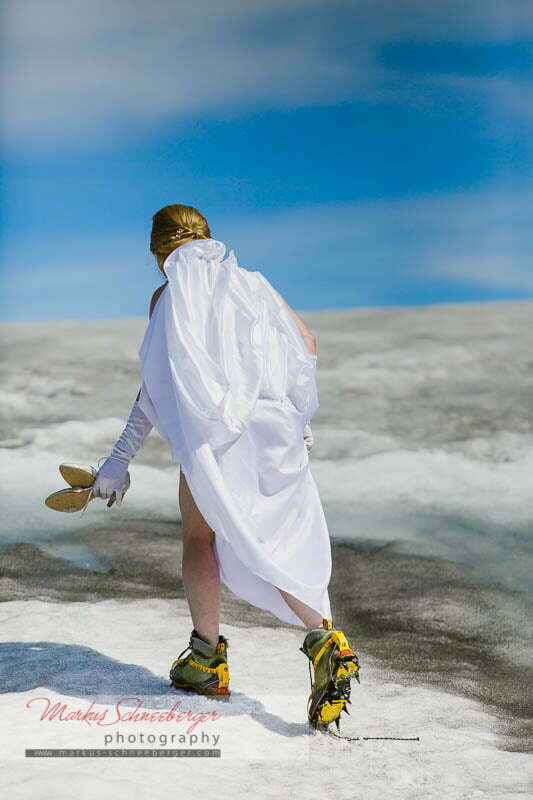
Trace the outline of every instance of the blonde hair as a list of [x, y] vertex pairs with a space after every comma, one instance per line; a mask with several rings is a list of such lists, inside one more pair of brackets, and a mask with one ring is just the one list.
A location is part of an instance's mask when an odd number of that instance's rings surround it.
[[163, 273], [163, 263], [167, 256], [180, 245], [193, 240], [211, 238], [211, 233], [206, 219], [197, 209], [191, 206], [179, 204], [174, 204], [163, 207], [153, 215], [153, 220], [150, 244], [150, 251], [155, 255], [159, 268]]

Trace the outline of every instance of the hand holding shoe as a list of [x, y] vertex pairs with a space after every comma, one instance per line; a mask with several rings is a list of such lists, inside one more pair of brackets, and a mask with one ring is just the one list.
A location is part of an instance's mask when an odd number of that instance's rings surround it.
[[134, 457], [152, 428], [152, 424], [142, 410], [137, 399], [133, 405], [127, 424], [108, 457], [97, 473], [93, 487], [93, 495], [109, 500], [108, 507], [110, 507], [116, 499], [118, 505], [121, 505], [124, 496], [130, 485], [130, 476], [128, 470], [129, 463]]
[[[128, 464], [115, 459], [115, 458], [108, 457], [98, 471], [92, 489], [92, 493], [94, 497], [98, 497], [110, 501], [114, 492], [117, 505], [121, 505], [124, 496], [130, 485], [130, 477], [128, 469]], [[113, 504], [109, 501], [108, 506]]]

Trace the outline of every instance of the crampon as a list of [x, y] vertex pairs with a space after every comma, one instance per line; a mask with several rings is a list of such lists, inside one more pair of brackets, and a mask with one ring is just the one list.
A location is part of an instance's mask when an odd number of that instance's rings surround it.
[[[218, 699], [226, 699], [230, 697], [229, 680], [230, 676], [227, 655], [228, 639], [220, 634], [218, 644], [214, 647], [204, 640], [193, 629], [188, 645], [172, 663], [169, 676], [171, 686], [180, 690], [201, 694]], [[191, 651], [186, 657], [182, 657], [187, 650]]]
[[[337, 730], [340, 731], [340, 717], [343, 711], [349, 715], [348, 706], [351, 702], [351, 681], [353, 677], [359, 682], [359, 664], [357, 656], [350, 647], [343, 631], [333, 629], [331, 620], [324, 620], [324, 629], [316, 629], [309, 632], [300, 650], [308, 657], [311, 687], [307, 708], [308, 721], [314, 729], [337, 736], [330, 728], [331, 723], [335, 723]], [[311, 663], [314, 670], [314, 681], [311, 675]]]

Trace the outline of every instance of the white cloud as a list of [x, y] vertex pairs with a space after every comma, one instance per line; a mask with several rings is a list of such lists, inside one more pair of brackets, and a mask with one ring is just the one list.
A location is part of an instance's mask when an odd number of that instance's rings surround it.
[[421, 80], [427, 87], [444, 87], [468, 101], [473, 97], [484, 101], [487, 117], [492, 118], [495, 125], [509, 124], [510, 120], [505, 115], [505, 111], [513, 113], [513, 119], [517, 116], [526, 122], [533, 123], [533, 81], [524, 78], [516, 79], [503, 78], [498, 76], [475, 76], [450, 73], [440, 73], [436, 75], [425, 75]]
[[[115, 0], [108, 2], [75, 3], [49, 2], [8, 3], [4, 25], [3, 136], [9, 140], [27, 136], [55, 141], [79, 136], [86, 140], [112, 134], [115, 124], [130, 120], [149, 125], [164, 121], [167, 116], [210, 110], [231, 111], [242, 106], [291, 106], [332, 101], [332, 91], [336, 98], [349, 97], [354, 71], [347, 56], [321, 48], [321, 31], [306, 20], [306, 15], [324, 4], [322, 0], [289, 0], [260, 6], [237, 2], [200, 1], [189, 7], [173, 2], [138, 3]], [[278, 18], [280, 30], [267, 37], [261, 35], [262, 22], [275, 23]], [[297, 23], [290, 16], [296, 11], [303, 12]]]
[[[90, 0], [3, 0], [2, 13], [3, 76], [2, 85], [2, 137], [6, 143], [46, 147], [81, 144], [113, 136], [119, 125], [156, 126], [197, 111], [230, 114], [242, 108], [279, 108], [328, 104], [357, 98], [431, 104], [431, 81], [377, 68], [377, 48], [385, 42], [404, 39], [424, 41], [459, 41], [508, 40], [533, 33], [533, 6], [516, 0], [472, 0], [467, 4], [460, 0], [367, 0], [272, 0], [256, 4], [245, 0], [199, 0], [190, 5], [169, 0]], [[475, 87], [523, 115], [528, 100], [521, 93], [526, 85], [489, 79]], [[457, 92], [471, 91], [473, 83], [467, 78], [448, 79], [448, 87]], [[334, 28], [335, 15], [340, 15], [340, 28]]]
[[[474, 190], [342, 204], [329, 204], [241, 215], [232, 214], [209, 219], [214, 236], [235, 250], [239, 264], [247, 269], [263, 271], [283, 294], [285, 286], [291, 293], [289, 299], [296, 308], [338, 307], [345, 304], [375, 305], [377, 296], [386, 298], [390, 286], [423, 284], [429, 302], [433, 284], [454, 284], [461, 287], [533, 293], [533, 227], [532, 223], [533, 189], [529, 184], [505, 186], [496, 183]], [[6, 253], [0, 293], [9, 318], [39, 318], [60, 317], [68, 309], [69, 316], [94, 317], [96, 313], [110, 318], [137, 309], [139, 314], [145, 313], [146, 299], [161, 281], [149, 249], [149, 232], [127, 234], [60, 238], [56, 236], [18, 244]]]
[[428, 41], [443, 42], [447, 40], [467, 42], [507, 41], [528, 36], [533, 32], [533, 5], [525, 0], [430, 0], [365, 0], [357, 1], [351, 5], [357, 8], [361, 18], [368, 22], [365, 32], [377, 40], [404, 39], [411, 41]]
[[442, 255], [434, 263], [430, 264], [431, 273], [463, 284], [468, 283], [498, 289], [533, 292], [533, 258], [531, 253], [523, 252], [502, 251], [494, 253], [487, 249], [485, 252], [474, 251], [469, 254], [448, 256]]
[[375, 280], [405, 279], [442, 280], [488, 288], [533, 291], [533, 189], [529, 183], [507, 187], [495, 182], [475, 190], [448, 192], [366, 202], [307, 207], [261, 214], [261, 218], [238, 218], [223, 226], [245, 255], [244, 266], [260, 258], [260, 266], [277, 265], [272, 268], [282, 274], [288, 264], [301, 264], [302, 275], [308, 273], [311, 284], [317, 272], [327, 269], [339, 285], [357, 276], [367, 282], [371, 273]]

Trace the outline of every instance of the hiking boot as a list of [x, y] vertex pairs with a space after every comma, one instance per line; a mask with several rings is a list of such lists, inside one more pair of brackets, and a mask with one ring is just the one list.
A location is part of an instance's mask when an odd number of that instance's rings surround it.
[[[223, 698], [230, 695], [229, 686], [229, 668], [227, 660], [227, 654], [228, 640], [220, 634], [218, 643], [215, 647], [206, 641], [194, 629], [191, 633], [188, 645], [171, 665], [170, 676], [171, 685], [175, 688], [198, 693], [199, 694]], [[182, 658], [187, 649], [192, 650], [188, 655]]]
[[[359, 665], [357, 656], [350, 647], [344, 633], [334, 628], [331, 619], [323, 619], [324, 628], [313, 629], [308, 632], [300, 649], [309, 659], [311, 691], [308, 701], [308, 718], [313, 727], [324, 730], [333, 721], [339, 730], [339, 719], [342, 711], [349, 713], [347, 706], [350, 702], [351, 680], [354, 676], [359, 683]], [[314, 681], [311, 677], [311, 662], [314, 670]]]

